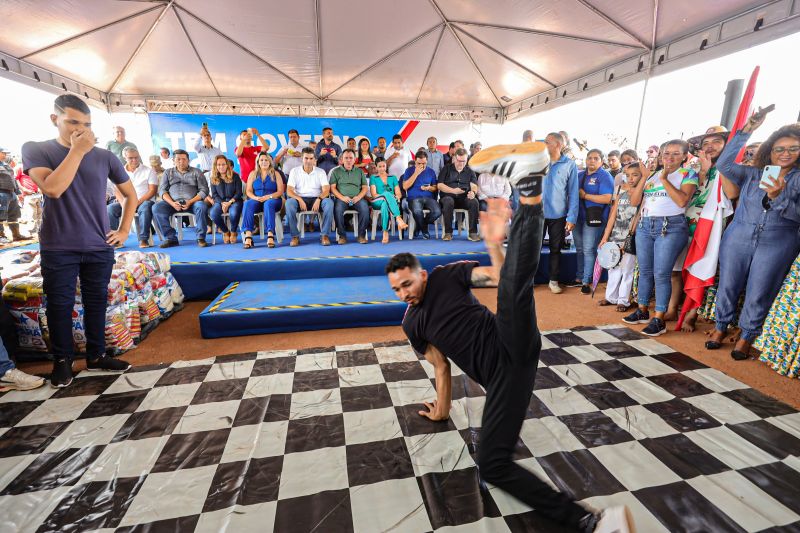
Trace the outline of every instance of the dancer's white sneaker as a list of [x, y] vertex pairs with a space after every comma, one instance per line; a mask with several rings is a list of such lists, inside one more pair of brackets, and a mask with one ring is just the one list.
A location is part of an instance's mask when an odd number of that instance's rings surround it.
[[532, 174], [545, 173], [551, 161], [545, 144], [541, 142], [533, 142], [510, 145], [497, 145], [483, 149], [472, 157], [469, 162], [469, 166], [478, 174], [486, 172], [506, 177], [513, 187], [522, 179]]
[[605, 509], [601, 512], [599, 520], [595, 528], [594, 533], [635, 533], [635, 528], [630, 510], [625, 506], [616, 506]]

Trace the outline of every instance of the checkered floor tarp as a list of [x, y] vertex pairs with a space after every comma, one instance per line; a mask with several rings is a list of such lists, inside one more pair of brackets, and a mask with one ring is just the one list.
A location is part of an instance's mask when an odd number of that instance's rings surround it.
[[[284, 531], [289, 532], [560, 531], [502, 491], [480, 482], [473, 458], [480, 430], [484, 391], [454, 368], [452, 418], [445, 423], [434, 423], [417, 415], [420, 402], [433, 399], [432, 368], [403, 342], [291, 351], [250, 353], [132, 370], [125, 375], [81, 374], [69, 388], [6, 393], [0, 397], [0, 531]], [[631, 508], [640, 531], [800, 531], [800, 413], [732, 379], [627, 328], [607, 326], [547, 332], [528, 418], [524, 422], [515, 459], [560, 489], [595, 507], [624, 503]]]

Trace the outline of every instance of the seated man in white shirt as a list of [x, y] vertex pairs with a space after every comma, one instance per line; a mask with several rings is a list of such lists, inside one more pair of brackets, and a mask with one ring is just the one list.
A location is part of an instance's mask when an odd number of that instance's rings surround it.
[[[151, 233], [153, 200], [157, 193], [158, 179], [153, 169], [142, 164], [140, 155], [137, 149], [128, 147], [123, 150], [123, 155], [126, 161], [125, 169], [136, 191], [138, 201], [136, 212], [139, 244], [139, 248], [148, 248]], [[118, 229], [122, 213], [122, 206], [120, 201], [107, 205], [110, 226], [112, 230]]]
[[490, 173], [484, 172], [479, 175], [478, 180], [478, 192], [477, 197], [479, 201], [479, 207], [480, 211], [487, 211], [488, 205], [487, 199], [498, 198], [509, 201], [512, 191], [509, 181], [502, 176], [495, 175]]
[[326, 247], [331, 243], [329, 235], [333, 214], [333, 202], [330, 198], [330, 187], [326, 173], [320, 168], [316, 167], [316, 158], [313, 150], [305, 147], [302, 151], [302, 167], [297, 167], [292, 170], [287, 181], [287, 200], [285, 208], [291, 235], [290, 246], [298, 246], [300, 242], [297, 213], [303, 211], [323, 212], [323, 217], [321, 227], [321, 244]]
[[394, 175], [399, 180], [404, 174], [409, 165], [411, 158], [410, 152], [404, 148], [402, 136], [395, 134], [392, 139], [392, 145], [386, 149], [385, 155], [385, 159], [387, 163], [387, 170], [389, 175]]

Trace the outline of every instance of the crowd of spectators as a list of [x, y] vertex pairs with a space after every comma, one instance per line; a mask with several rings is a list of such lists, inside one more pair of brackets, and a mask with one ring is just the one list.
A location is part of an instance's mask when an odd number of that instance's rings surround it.
[[[790, 125], [773, 132], [764, 143], [747, 143], [761, 122], [757, 116], [734, 136], [718, 125], [687, 141], [676, 139], [648, 147], [644, 159], [634, 150], [621, 147], [608, 153], [571, 141], [566, 131], [548, 133], [543, 139], [552, 162], [542, 185], [549, 289], [557, 295], [572, 287], [586, 295], [593, 294], [597, 281], [598, 252], [612, 244], [618, 249], [608, 270], [605, 294], [598, 305], [615, 307], [627, 324], [647, 324], [642, 333], [656, 337], [667, 332], [667, 323], [677, 319], [682, 304], [684, 263], [702, 212], [717, 183], [734, 208], [721, 241], [718, 277], [700, 309], [691, 309], [683, 323], [684, 331], [693, 331], [699, 319], [716, 324], [705, 346], [712, 351], [733, 340], [732, 358], [747, 359], [793, 262], [800, 271], [800, 181], [798, 167], [800, 125]], [[440, 147], [438, 139], [429, 137], [425, 147], [410, 149], [399, 134], [387, 139], [348, 138], [345, 149], [335, 142], [332, 128], [324, 128], [319, 143], [302, 143], [297, 129], [288, 130], [288, 143], [271, 156], [268, 143], [254, 127], [240, 132], [235, 150], [239, 170], [212, 142], [212, 135], [205, 123], [193, 148], [198, 157], [191, 162], [186, 150], [162, 148], [145, 167], [135, 145], [126, 139], [124, 129], [117, 126], [106, 148], [121, 160], [138, 196], [134, 220], [140, 248], [152, 246], [152, 230], [157, 230], [162, 248], [180, 245], [175, 228], [193, 218], [197, 244], [205, 248], [211, 230], [221, 232], [224, 245], [241, 241], [245, 249], [253, 249], [260, 222], [268, 248], [279, 246], [283, 227], [288, 226], [290, 247], [302, 244], [301, 235], [318, 225], [321, 245], [346, 244], [349, 231], [357, 243], [368, 244], [370, 221], [382, 229], [382, 243], [388, 243], [392, 232], [429, 240], [440, 225], [442, 241], [452, 240], [455, 228], [465, 228], [468, 240], [479, 241], [479, 212], [486, 209], [487, 199], [502, 198], [515, 205], [519, 197], [505, 178], [491, 173], [475, 174], [468, 160], [483, 148], [479, 141], [466, 148], [460, 139]], [[0, 150], [0, 220], [7, 222], [13, 238], [19, 240], [20, 203], [37, 231], [43, 197], [19, 167], [15, 176]], [[800, 344], [800, 322], [796, 304], [787, 314], [790, 326], [773, 317], [774, 327], [790, 328], [785, 341], [770, 339], [778, 352]], [[112, 229], [119, 227], [122, 209], [110, 184], [108, 213]], [[564, 282], [564, 253], [573, 246], [576, 261], [575, 278]], [[777, 167], [773, 180], [761, 180], [765, 167]], [[535, 142], [532, 130], [525, 131], [522, 142]], [[800, 375], [800, 362], [790, 371]], [[177, 221], [175, 214], [193, 214]], [[582, 158], [576, 161], [573, 144]]]

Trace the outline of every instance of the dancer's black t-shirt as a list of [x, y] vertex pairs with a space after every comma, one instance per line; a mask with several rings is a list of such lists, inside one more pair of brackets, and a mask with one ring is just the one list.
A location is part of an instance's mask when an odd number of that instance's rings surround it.
[[477, 300], [470, 290], [472, 270], [480, 264], [474, 261], [463, 261], [437, 267], [429, 274], [425, 293], [421, 303], [415, 306], [409, 306], [404, 317], [402, 326], [413, 348], [420, 354], [424, 354], [429, 344], [433, 345], [478, 383], [484, 385], [491, 379], [497, 360], [498, 341], [495, 315]]

